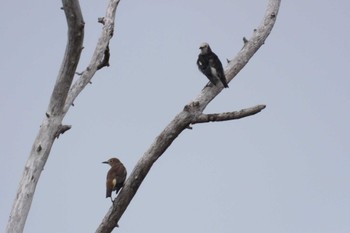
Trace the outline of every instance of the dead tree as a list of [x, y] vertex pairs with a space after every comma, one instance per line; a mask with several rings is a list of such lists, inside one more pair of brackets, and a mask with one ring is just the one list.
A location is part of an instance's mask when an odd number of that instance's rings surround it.
[[[23, 173], [7, 226], [7, 233], [22, 233], [31, 205], [37, 183], [48, 158], [55, 139], [72, 127], [61, 123], [75, 99], [90, 81], [97, 70], [109, 65], [109, 42], [113, 35], [116, 10], [120, 0], [110, 0], [107, 9], [105, 16], [97, 21], [103, 24], [102, 32], [89, 65], [83, 72], [79, 73], [79, 77], [73, 84], [73, 80], [83, 47], [84, 27], [84, 22], [78, 0], [62, 0], [64, 10], [68, 26], [68, 40], [64, 57], [51, 97], [49, 105], [25, 166]], [[159, 135], [140, 159], [131, 173], [120, 193], [102, 221], [96, 232], [101, 233], [111, 232], [117, 226], [119, 220], [134, 196], [148, 172], [154, 163], [166, 150], [183, 130], [190, 129], [191, 125], [213, 121], [224, 121], [237, 119], [253, 115], [264, 109], [266, 105], [259, 105], [238, 111], [209, 114], [202, 113], [208, 104], [222, 91], [222, 86], [206, 86], [193, 101], [187, 104], [184, 108]], [[280, 0], [269, 0], [264, 18], [260, 26], [254, 32], [250, 39], [243, 38], [244, 46], [234, 59], [229, 62], [225, 70], [226, 79], [229, 83], [248, 62], [255, 53], [264, 43], [274, 25], [280, 5]]]
[[50, 153], [53, 144], [56, 138], [72, 127], [61, 123], [69, 109], [73, 104], [74, 100], [89, 82], [97, 70], [108, 65], [109, 51], [108, 44], [113, 35], [115, 16], [119, 0], [111, 0], [108, 5], [105, 17], [98, 20], [104, 25], [99, 39], [89, 65], [80, 75], [73, 85], [73, 80], [83, 47], [84, 29], [84, 22], [80, 7], [78, 0], [62, 0], [62, 9], [65, 13], [68, 26], [68, 39], [64, 56], [58, 76], [51, 96], [48, 108], [46, 112], [38, 134], [34, 142], [21, 179], [14, 204], [13, 205], [8, 223], [6, 232], [11, 233], [18, 233], [23, 232], [24, 227], [31, 205], [37, 183]]
[[[197, 97], [184, 107], [183, 111], [178, 114], [174, 118], [153, 142], [149, 148], [139, 160], [126, 182], [125, 185], [117, 197], [114, 203], [105, 216], [95, 233], [110, 233], [116, 227], [118, 227], [118, 222], [127, 207], [136, 193], [143, 180], [154, 163], [166, 150], [182, 131], [189, 128], [193, 124], [209, 122], [224, 121], [238, 119], [256, 114], [265, 108], [265, 105], [259, 105], [238, 111], [210, 114], [204, 114], [203, 112], [208, 104], [222, 91], [223, 86], [205, 87]], [[269, 35], [275, 23], [280, 4], [280, 0], [269, 0], [265, 14], [261, 24], [255, 29], [250, 39], [243, 38], [244, 46], [234, 59], [229, 62], [225, 70], [225, 74], [228, 82], [230, 82], [248, 62], [258, 49], [262, 46]]]

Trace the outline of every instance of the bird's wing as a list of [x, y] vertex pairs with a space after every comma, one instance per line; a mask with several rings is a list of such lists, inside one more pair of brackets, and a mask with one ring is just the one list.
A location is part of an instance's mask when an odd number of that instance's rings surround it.
[[220, 60], [216, 54], [215, 53], [211, 53], [211, 55], [209, 59], [209, 66], [211, 66], [216, 71], [215, 73], [216, 75], [220, 80], [224, 86], [224, 87], [228, 87], [226, 79], [223, 68], [222, 64]]
[[201, 55], [201, 53], [198, 57], [197, 64], [199, 69], [210, 81], [212, 83], [215, 85], [215, 78], [213, 76], [210, 65], [210, 57], [209, 57], [206, 55]]
[[208, 68], [209, 64], [209, 61], [206, 59], [205, 58], [203, 55], [199, 55], [197, 60], [197, 64], [199, 69], [202, 73], [204, 71]]

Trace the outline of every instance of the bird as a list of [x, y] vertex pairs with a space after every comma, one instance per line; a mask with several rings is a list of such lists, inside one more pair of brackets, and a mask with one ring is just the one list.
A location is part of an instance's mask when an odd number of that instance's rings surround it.
[[106, 198], [110, 197], [113, 204], [114, 201], [113, 201], [111, 196], [113, 191], [116, 191], [116, 195], [118, 193], [120, 189], [124, 186], [124, 184], [127, 174], [126, 168], [124, 166], [118, 158], [111, 158], [108, 160], [101, 163], [109, 164], [111, 167], [108, 172], [107, 174], [106, 181]]
[[200, 45], [199, 49], [201, 50], [197, 60], [197, 65], [199, 69], [210, 81], [213, 85], [216, 85], [217, 80], [220, 80], [224, 87], [227, 88], [229, 87], [227, 83], [222, 64], [217, 55], [213, 52], [212, 51], [208, 43], [205, 42]]

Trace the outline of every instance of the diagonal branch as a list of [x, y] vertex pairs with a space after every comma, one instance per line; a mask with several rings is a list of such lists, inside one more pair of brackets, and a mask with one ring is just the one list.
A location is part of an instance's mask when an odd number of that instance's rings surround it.
[[65, 13], [68, 26], [68, 40], [62, 64], [57, 78], [46, 114], [37, 136], [34, 142], [21, 179], [17, 193], [8, 222], [6, 230], [7, 233], [19, 233], [23, 232], [25, 224], [32, 202], [37, 184], [51, 150], [53, 144], [56, 137], [58, 137], [57, 133], [62, 133], [70, 128], [61, 125], [64, 115], [62, 111], [65, 103], [69, 88], [72, 82], [80, 57], [84, 34], [84, 22], [80, 7], [78, 0], [62, 0], [63, 8]]
[[109, 47], [108, 49], [109, 42], [113, 35], [114, 31], [115, 20], [116, 12], [120, 0], [110, 0], [107, 8], [105, 17], [103, 19], [99, 19], [99, 21], [103, 21], [103, 29], [97, 44], [90, 63], [86, 69], [82, 73], [80, 77], [73, 85], [70, 89], [68, 95], [67, 99], [64, 106], [64, 113], [66, 113], [76, 98], [79, 94], [91, 80], [94, 75], [98, 69], [102, 68], [100, 65], [107, 66], [109, 58]]
[[68, 42], [66, 48], [64, 57], [51, 97], [48, 110], [46, 114], [50, 116], [59, 114], [61, 113], [67, 97], [69, 89], [72, 83], [76, 69], [78, 65], [80, 58], [82, 47], [84, 35], [84, 25], [85, 25], [78, 0], [72, 2], [62, 0], [63, 5], [62, 9], [64, 10], [66, 16], [68, 27]]
[[195, 117], [191, 123], [192, 124], [203, 123], [212, 122], [225, 121], [239, 119], [253, 115], [257, 114], [258, 113], [263, 110], [266, 106], [267, 105], [258, 105], [253, 107], [240, 110], [240, 111], [229, 112], [210, 114], [201, 114]]
[[7, 233], [19, 233], [23, 232], [25, 224], [39, 179], [50, 153], [53, 144], [56, 138], [61, 134], [70, 129], [70, 125], [62, 125], [62, 120], [72, 104], [74, 100], [89, 82], [95, 73], [98, 66], [101, 62], [108, 63], [109, 53], [105, 53], [108, 44], [113, 34], [114, 21], [116, 9], [120, 0], [110, 0], [104, 22], [103, 31], [96, 48], [90, 63], [83, 75], [71, 86], [81, 54], [84, 34], [84, 22], [80, 7], [78, 0], [62, 0], [63, 8], [65, 13], [68, 26], [68, 40], [63, 60], [51, 97], [47, 111], [37, 136], [33, 144], [28, 160], [27, 160], [8, 222], [6, 230]]
[[[123, 188], [115, 200], [112, 206], [106, 214], [96, 232], [97, 233], [110, 233], [114, 228], [118, 226], [118, 222], [134, 196], [142, 182], [154, 163], [165, 151], [183, 130], [188, 128], [189, 124], [199, 117], [209, 103], [213, 99], [220, 93], [223, 88], [220, 84], [217, 86], [205, 87], [197, 97], [184, 108], [169, 124], [154, 141], [137, 163], [127, 180]], [[275, 23], [280, 4], [280, 0], [269, 0], [266, 12], [263, 21], [253, 35], [233, 60], [229, 64], [226, 70], [225, 75], [230, 82], [248, 62], [249, 60], [264, 43], [271, 31]]]

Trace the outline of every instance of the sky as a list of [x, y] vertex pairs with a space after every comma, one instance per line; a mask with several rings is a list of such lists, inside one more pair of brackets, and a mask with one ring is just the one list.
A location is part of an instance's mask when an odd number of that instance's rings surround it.
[[[276, 24], [266, 42], [233, 81], [206, 108], [205, 113], [215, 113], [238, 110], [264, 103], [268, 107], [256, 115], [241, 120], [193, 125], [193, 129], [184, 131], [154, 165], [119, 222], [120, 227], [113, 232], [132, 232], [173, 233], [177, 232], [228, 233], [236, 232], [289, 233], [350, 233], [350, 145], [349, 141], [350, 97], [348, 72], [350, 56], [350, 33], [348, 29], [350, 2], [343, 0], [335, 1], [317, 0], [303, 1], [282, 1]], [[207, 42], [225, 65], [225, 59], [231, 59], [241, 50], [243, 37], [249, 38], [262, 19], [267, 1], [239, 0], [197, 0], [161, 1], [121, 0], [117, 12], [115, 33], [110, 45], [111, 55], [110, 66], [97, 72], [92, 81], [78, 97], [62, 123], [72, 125], [70, 130], [56, 140], [37, 187], [25, 228], [26, 233], [49, 232], [53, 233], [94, 232], [111, 205], [110, 200], [105, 198], [105, 177], [109, 167], [101, 162], [113, 157], [118, 157], [130, 173], [134, 166], [156, 137], [182, 108], [198, 95], [208, 80], [197, 70], [196, 63], [200, 43]], [[65, 50], [67, 27], [60, 1], [5, 1], [0, 9], [1, 33], [0, 59], [1, 63], [0, 108], [0, 228], [5, 229], [21, 176], [33, 142], [44, 117]], [[80, 1], [85, 24], [84, 48], [78, 70], [83, 71], [89, 62], [101, 30], [97, 18], [104, 15], [108, 1]]]

